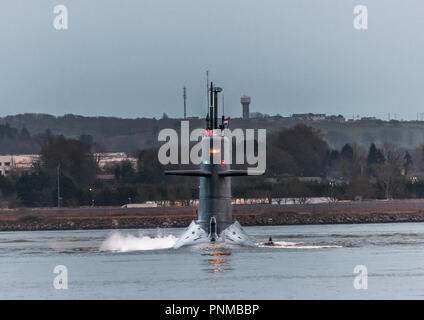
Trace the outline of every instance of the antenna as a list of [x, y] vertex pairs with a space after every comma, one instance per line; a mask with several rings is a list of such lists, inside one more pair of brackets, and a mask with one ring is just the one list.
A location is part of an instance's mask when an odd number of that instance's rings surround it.
[[213, 98], [214, 100], [213, 93], [213, 82], [211, 82], [210, 87], [210, 96], [209, 119], [209, 128], [211, 129], [215, 128], [213, 127], [214, 121], [214, 105]]
[[186, 92], [186, 88], [184, 85], [183, 90], [184, 106], [184, 120], [186, 120], [186, 97], [187, 99]]
[[208, 70], [206, 70], [206, 84], [207, 92], [206, 90], [207, 94], [207, 113], [209, 116], [209, 85], [208, 74]]
[[224, 117], [225, 113], [225, 98], [223, 93], [222, 95], [222, 99], [223, 109], [222, 114]]
[[218, 93], [221, 92], [222, 92], [222, 88], [218, 87], [214, 87], [213, 89], [214, 97], [214, 108], [213, 125], [213, 129], [217, 129], [218, 127]]
[[217, 129], [218, 125], [218, 91], [219, 88], [215, 87], [214, 90], [214, 106], [213, 129]]
[[[206, 123], [206, 128], [207, 130], [211, 128], [210, 124], [210, 120], [211, 122], [209, 107], [210, 109], [209, 102], [209, 89], [210, 91], [209, 84], [209, 79], [208, 75], [209, 73], [207, 69], [206, 72], [206, 82], [207, 104], [207, 108]], [[212, 102], [211, 103], [212, 105]]]

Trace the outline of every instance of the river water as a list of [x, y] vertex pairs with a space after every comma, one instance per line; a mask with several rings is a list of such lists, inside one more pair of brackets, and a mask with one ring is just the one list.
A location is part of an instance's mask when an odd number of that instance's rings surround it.
[[[225, 248], [219, 246], [175, 249], [170, 248], [184, 229], [121, 230], [10, 232], [0, 232], [0, 299], [379, 299], [424, 299], [424, 223], [389, 223], [383, 224], [246, 227], [246, 232], [259, 244], [272, 237], [279, 247]], [[358, 274], [354, 273], [354, 268], [359, 265], [365, 266], [367, 273], [367, 289], [355, 289], [354, 281]], [[55, 290], [54, 277], [64, 277], [63, 269], [57, 275], [53, 269], [59, 265], [66, 266], [68, 289]], [[366, 284], [364, 269], [361, 269], [362, 285]]]

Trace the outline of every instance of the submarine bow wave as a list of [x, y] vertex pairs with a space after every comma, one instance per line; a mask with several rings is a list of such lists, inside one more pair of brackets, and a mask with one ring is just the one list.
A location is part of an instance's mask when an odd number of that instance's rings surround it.
[[125, 252], [136, 251], [166, 249], [172, 248], [178, 239], [178, 238], [172, 235], [163, 236], [158, 234], [156, 237], [145, 236], [141, 234], [137, 236], [130, 234], [123, 234], [118, 231], [113, 231], [108, 237], [101, 245], [99, 249], [101, 251]]

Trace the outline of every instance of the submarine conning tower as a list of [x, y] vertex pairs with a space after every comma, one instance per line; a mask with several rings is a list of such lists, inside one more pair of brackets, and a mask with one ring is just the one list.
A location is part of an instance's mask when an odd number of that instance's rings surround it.
[[[226, 136], [213, 135], [217, 132], [211, 132], [212, 135], [204, 137], [202, 141], [202, 162], [200, 166], [201, 170], [206, 172], [210, 172], [210, 176], [200, 176], [200, 183], [198, 217], [198, 222], [206, 232], [210, 232], [209, 225], [213, 216], [216, 220], [216, 230], [218, 235], [226, 228], [232, 224], [232, 206], [231, 183], [231, 178], [224, 174], [229, 171], [230, 167], [223, 158], [224, 145], [228, 140]], [[213, 146], [213, 144], [222, 146], [219, 149]]]
[[202, 161], [198, 170], [169, 170], [164, 173], [168, 175], [197, 176], [200, 177], [200, 187], [197, 225], [201, 227], [209, 236], [212, 241], [216, 241], [211, 233], [212, 232], [218, 235], [233, 223], [232, 212], [231, 176], [247, 176], [247, 170], [232, 170], [226, 160], [226, 150], [229, 150], [231, 141], [225, 134], [224, 115], [222, 115], [221, 125], [218, 125], [218, 93], [223, 90], [218, 87], [214, 87], [212, 81], [209, 87], [210, 100], [210, 104], [206, 118], [206, 128], [202, 140]]

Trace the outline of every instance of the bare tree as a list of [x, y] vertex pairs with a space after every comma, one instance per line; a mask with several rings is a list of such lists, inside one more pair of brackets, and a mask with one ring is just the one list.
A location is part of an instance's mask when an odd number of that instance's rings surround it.
[[362, 147], [355, 143], [351, 145], [353, 150], [353, 163], [355, 170], [355, 174], [356, 178], [358, 176], [363, 177], [366, 175], [367, 159], [367, 151]]
[[399, 192], [402, 186], [402, 176], [401, 174], [403, 162], [403, 152], [398, 148], [395, 145], [386, 143], [383, 147], [386, 159], [385, 163], [379, 164], [375, 164], [371, 165], [371, 170], [372, 174], [377, 180], [377, 182], [382, 188], [384, 190], [386, 199], [392, 198], [395, 194]]

